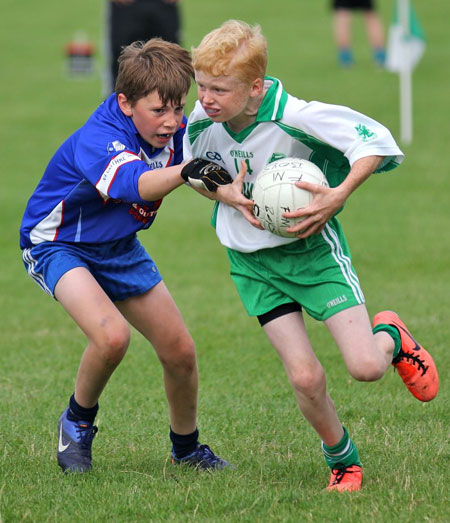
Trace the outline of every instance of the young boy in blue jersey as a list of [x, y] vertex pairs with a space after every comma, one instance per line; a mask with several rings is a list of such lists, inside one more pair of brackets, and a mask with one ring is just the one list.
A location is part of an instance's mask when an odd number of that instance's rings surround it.
[[115, 92], [99, 106], [86, 123], [63, 143], [50, 161], [26, 208], [20, 231], [20, 243], [27, 272], [46, 292], [60, 303], [86, 335], [88, 344], [82, 356], [73, 393], [66, 408], [59, 419], [57, 460], [62, 470], [83, 472], [91, 469], [91, 445], [98, 428], [94, 425], [100, 395], [129, 346], [131, 324], [152, 344], [163, 366], [165, 390], [169, 405], [172, 461], [206, 469], [222, 469], [229, 464], [213, 453], [208, 446], [199, 444], [196, 419], [198, 378], [194, 343], [172, 298], [154, 262], [138, 241], [136, 232], [151, 227], [164, 196], [184, 183], [187, 176], [202, 178], [211, 189], [227, 180], [227, 173], [211, 162], [194, 161], [182, 165], [182, 141], [186, 123], [183, 111], [193, 72], [189, 53], [176, 44], [154, 39], [144, 44], [137, 42], [125, 48], [121, 56]]
[[[356, 446], [343, 426], [327, 389], [324, 370], [315, 353], [307, 334], [304, 318], [304, 312], [325, 324], [335, 341], [351, 376], [360, 381], [380, 380], [392, 363], [410, 392], [421, 401], [430, 401], [438, 394], [439, 378], [432, 356], [416, 342], [398, 316], [390, 311], [379, 312], [370, 323], [363, 293], [351, 261], [351, 254], [342, 228], [336, 215], [350, 195], [374, 172], [388, 171], [402, 161], [403, 155], [389, 131], [378, 122], [346, 107], [302, 100], [288, 94], [278, 79], [266, 76], [267, 44], [259, 26], [251, 27], [242, 21], [230, 20], [204, 37], [199, 46], [192, 51], [199, 100], [189, 117], [187, 131], [184, 138], [186, 157], [215, 157], [236, 180], [213, 193], [202, 190], [201, 184], [191, 183], [205, 195], [218, 201], [213, 215], [217, 236], [227, 249], [231, 275], [248, 314], [257, 317], [268, 338], [281, 358], [301, 411], [321, 440], [324, 458], [331, 471], [328, 489], [334, 491], [355, 491], [361, 488], [363, 473]], [[289, 217], [303, 217], [303, 221], [288, 229], [296, 237], [284, 238], [261, 229], [252, 212], [251, 194], [255, 179], [267, 164], [283, 157], [296, 157], [312, 161], [324, 171], [331, 188], [298, 182], [298, 186], [313, 192], [313, 202], [306, 208], [285, 214]]]

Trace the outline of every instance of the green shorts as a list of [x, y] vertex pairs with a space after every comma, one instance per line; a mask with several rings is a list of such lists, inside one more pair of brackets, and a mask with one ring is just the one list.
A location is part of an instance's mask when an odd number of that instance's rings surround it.
[[351, 254], [344, 233], [338, 220], [335, 216], [327, 224], [321, 234], [275, 248], [264, 249], [250, 253], [243, 253], [227, 248], [231, 275], [245, 308], [250, 316], [259, 316], [287, 303], [298, 303], [314, 318], [322, 321], [342, 310], [364, 303], [364, 296], [357, 276], [351, 262]]

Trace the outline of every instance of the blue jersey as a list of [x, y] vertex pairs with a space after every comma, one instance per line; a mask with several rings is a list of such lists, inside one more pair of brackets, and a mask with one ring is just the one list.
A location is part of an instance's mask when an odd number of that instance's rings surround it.
[[102, 243], [123, 238], [140, 230], [150, 227], [156, 216], [161, 200], [151, 202], [141, 199], [138, 192], [138, 180], [143, 172], [182, 163], [182, 141], [186, 124], [186, 118], [167, 146], [157, 150], [143, 140], [130, 117], [125, 116], [119, 108], [115, 93], [102, 103], [83, 126], [63, 143], [49, 162], [43, 176], [27, 204], [20, 230], [20, 245], [22, 249], [44, 242], [58, 241], [73, 242]]

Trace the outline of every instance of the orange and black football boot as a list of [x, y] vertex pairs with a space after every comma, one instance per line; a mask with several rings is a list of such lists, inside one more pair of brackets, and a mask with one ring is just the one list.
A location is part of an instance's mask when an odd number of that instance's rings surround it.
[[357, 491], [361, 489], [363, 475], [362, 468], [357, 465], [352, 465], [345, 467], [336, 469], [332, 469], [330, 480], [327, 490], [332, 491], [344, 492]]
[[435, 363], [431, 355], [415, 340], [397, 314], [392, 311], [383, 311], [375, 315], [372, 325], [374, 327], [380, 324], [385, 324], [393, 326], [398, 330], [401, 338], [401, 348], [399, 354], [394, 358], [392, 363], [408, 389], [414, 397], [423, 402], [427, 402], [432, 400], [437, 395], [439, 387], [439, 378]]

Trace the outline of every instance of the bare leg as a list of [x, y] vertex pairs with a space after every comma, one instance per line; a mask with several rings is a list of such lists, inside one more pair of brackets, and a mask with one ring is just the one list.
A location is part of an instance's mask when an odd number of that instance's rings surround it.
[[351, 30], [352, 14], [350, 10], [346, 9], [335, 9], [333, 17], [333, 28], [335, 40], [336, 44], [338, 48], [347, 48], [347, 49], [351, 47]]
[[364, 11], [364, 19], [369, 42], [373, 49], [379, 49], [384, 48], [384, 29], [380, 19], [377, 13], [372, 11]]
[[195, 349], [193, 341], [186, 327], [179, 311], [164, 283], [160, 283], [143, 295], [137, 296], [116, 304], [128, 321], [148, 339], [153, 346], [163, 366], [166, 395], [169, 403], [171, 429], [178, 434], [190, 434], [196, 430], [198, 378]]
[[80, 364], [75, 385], [75, 399], [82, 407], [89, 408], [95, 405], [111, 375], [124, 356], [128, 347], [130, 334], [127, 322], [87, 269], [79, 267], [69, 271], [61, 277], [55, 288], [55, 296], [61, 304], [75, 321], [88, 338], [88, 345], [83, 354]]
[[348, 370], [353, 377], [360, 381], [375, 381], [382, 377], [392, 362], [392, 357], [394, 349], [394, 341], [388, 333], [381, 331], [373, 335], [367, 311], [365, 305], [357, 305], [334, 315], [324, 322], [330, 331], [340, 350]]
[[280, 317], [267, 323], [264, 327], [266, 334], [282, 359], [288, 378], [293, 388], [300, 408], [305, 417], [313, 427], [327, 446], [334, 446], [342, 439], [343, 429], [338, 417], [333, 403], [326, 389], [326, 382], [323, 368], [314, 353], [306, 333], [305, 325], [301, 313], [295, 312]]

